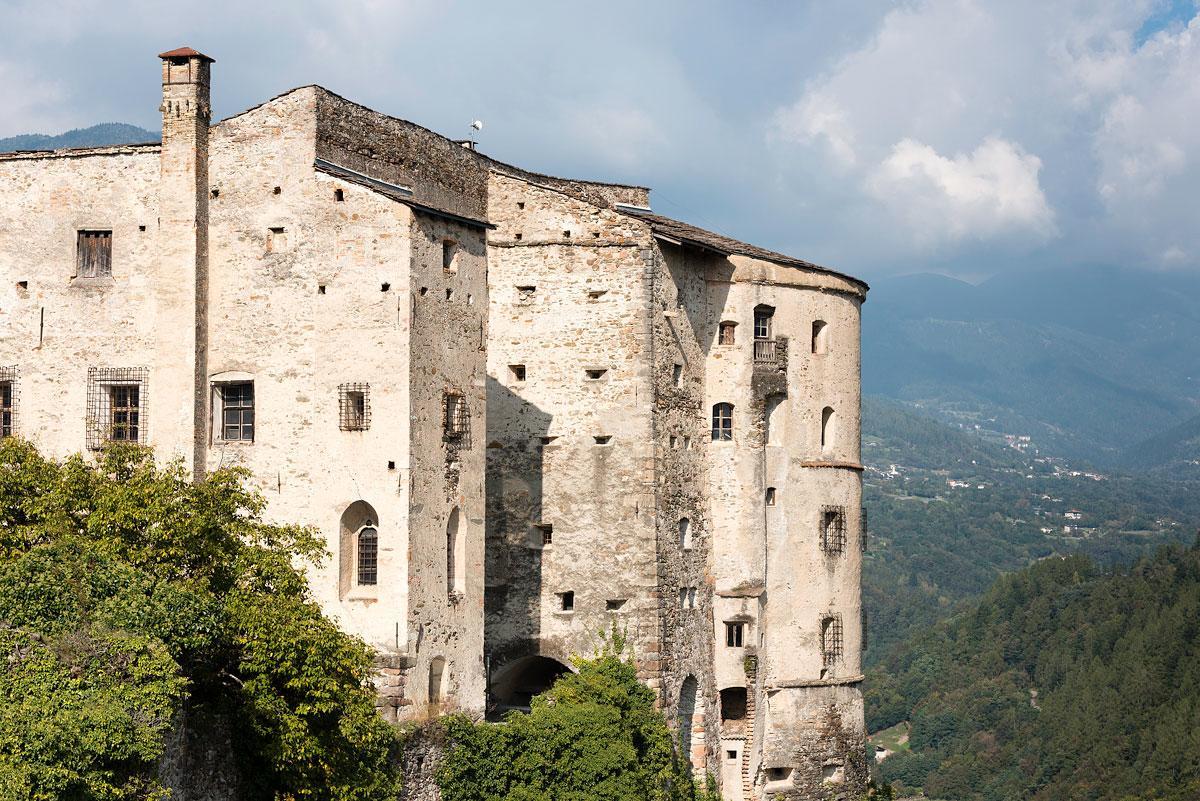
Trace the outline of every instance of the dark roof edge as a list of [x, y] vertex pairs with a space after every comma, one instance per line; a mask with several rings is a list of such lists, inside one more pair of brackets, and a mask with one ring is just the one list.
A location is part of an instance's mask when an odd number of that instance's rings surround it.
[[[865, 281], [838, 271], [800, 259], [771, 251], [671, 218], [660, 215], [645, 209], [620, 203], [614, 210], [633, 218], [644, 220], [656, 236], [676, 241], [723, 255], [738, 255], [776, 263], [781, 265], [828, 274], [848, 281], [862, 288], [864, 295], [870, 288]], [[688, 235], [693, 232], [715, 238], [720, 241], [707, 241], [704, 236]]]
[[411, 188], [389, 183], [318, 157], [313, 165], [316, 170], [348, 182], [356, 184], [408, 206], [416, 211], [473, 227], [488, 229], [496, 226], [486, 220], [473, 218], [420, 203], [414, 200]]

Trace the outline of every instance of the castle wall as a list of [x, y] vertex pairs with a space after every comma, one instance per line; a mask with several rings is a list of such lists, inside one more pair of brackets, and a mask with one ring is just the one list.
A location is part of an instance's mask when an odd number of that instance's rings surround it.
[[[47, 455], [61, 458], [86, 448], [88, 369], [94, 367], [150, 367], [156, 363], [158, 327], [177, 323], [158, 314], [160, 295], [177, 280], [157, 256], [159, 147], [140, 146], [92, 153], [86, 151], [0, 156], [0, 270], [0, 365], [16, 368], [16, 433], [38, 443]], [[178, 426], [179, 399], [157, 393], [151, 376], [148, 439], [167, 458], [191, 458], [190, 416], [185, 427]], [[77, 231], [112, 230], [112, 277], [76, 278]]]
[[[659, 627], [654, 527], [653, 458], [649, 342], [643, 311], [650, 302], [644, 276], [648, 237], [636, 221], [525, 181], [493, 173], [489, 193], [489, 219], [497, 226], [489, 241], [490, 331], [488, 362], [488, 481], [487, 646], [494, 676], [523, 655], [539, 654], [569, 665], [570, 656], [591, 653], [601, 632], [615, 624], [629, 634], [644, 679], [657, 681]], [[574, 592], [572, 610], [562, 609], [564, 592]]]

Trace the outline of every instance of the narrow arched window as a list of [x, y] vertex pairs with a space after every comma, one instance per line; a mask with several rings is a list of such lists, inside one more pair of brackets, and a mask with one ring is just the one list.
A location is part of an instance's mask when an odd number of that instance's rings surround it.
[[465, 592], [465, 580], [464, 549], [459, 530], [460, 513], [457, 506], [451, 512], [447, 525], [446, 540], [446, 585], [448, 597], [452, 597], [457, 593]]
[[826, 407], [822, 410], [821, 419], [821, 427], [820, 444], [822, 449], [826, 450], [832, 447], [835, 430], [835, 413], [832, 407]]
[[811, 351], [814, 354], [823, 354], [827, 352], [827, 322], [820, 320], [815, 320], [812, 324]]
[[712, 427], [712, 441], [732, 441], [733, 419], [733, 405], [729, 403], [718, 403], [713, 406]]
[[679, 519], [678, 527], [680, 547], [685, 550], [691, 549], [692, 545], [692, 537], [690, 521], [687, 517]]
[[430, 664], [429, 670], [428, 691], [427, 691], [429, 703], [436, 704], [442, 702], [444, 686], [446, 662], [445, 658], [440, 656], [433, 659]]
[[378, 561], [378, 533], [376, 528], [369, 523], [359, 530], [357, 537], [357, 584], [367, 586], [377, 585]]

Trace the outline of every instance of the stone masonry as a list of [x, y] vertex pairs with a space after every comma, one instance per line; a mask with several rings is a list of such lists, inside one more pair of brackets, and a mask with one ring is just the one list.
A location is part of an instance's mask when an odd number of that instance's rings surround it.
[[333, 557], [310, 572], [313, 594], [331, 616], [378, 650], [380, 712], [394, 721], [454, 708], [482, 718], [522, 708], [614, 627], [625, 634], [640, 678], [655, 690], [697, 775], [713, 774], [727, 800], [852, 798], [865, 784], [861, 659], [860, 309], [868, 287], [857, 279], [657, 215], [644, 188], [544, 176], [508, 165], [411, 123], [367, 109], [316, 86], [298, 88], [215, 124], [210, 123], [210, 57], [184, 47], [162, 54], [162, 143], [0, 155], [0, 380], [11, 388], [13, 431], [59, 457], [122, 439], [153, 446], [161, 459], [180, 459], [197, 475], [234, 463], [248, 467], [274, 521], [318, 526]]

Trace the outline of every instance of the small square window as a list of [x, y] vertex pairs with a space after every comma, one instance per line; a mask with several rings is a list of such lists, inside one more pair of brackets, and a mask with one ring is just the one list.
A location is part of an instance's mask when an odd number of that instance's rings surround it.
[[542, 524], [536, 527], [539, 530], [542, 547], [551, 545], [553, 541], [553, 524]]
[[727, 760], [732, 761], [736, 761], [738, 758], [738, 753], [736, 750], [728, 749], [726, 751], [726, 756]]
[[535, 297], [536, 291], [536, 286], [530, 285], [516, 286], [516, 301], [518, 305], [527, 305], [532, 303]]
[[601, 368], [590, 368], [585, 370], [585, 374], [588, 381], [596, 381], [602, 379], [607, 374], [608, 370]]
[[744, 646], [745, 623], [741, 622], [725, 622], [726, 636], [726, 646], [732, 648], [740, 648]]
[[723, 345], [735, 345], [735, 335], [736, 323], [728, 321], [719, 323], [719, 335], [718, 344]]
[[560, 609], [563, 611], [573, 611], [575, 603], [575, 596], [573, 591], [566, 591], [558, 594], [560, 602]]
[[344, 193], [343, 189], [339, 188], [335, 188], [334, 192], [334, 196], [335, 202], [344, 202]]
[[526, 381], [526, 366], [523, 364], [516, 364], [512, 365], [509, 365], [510, 377], [515, 382], [522, 382]]

